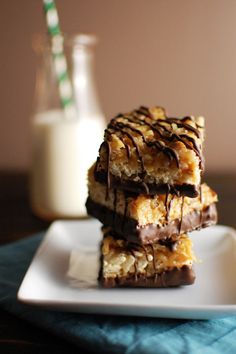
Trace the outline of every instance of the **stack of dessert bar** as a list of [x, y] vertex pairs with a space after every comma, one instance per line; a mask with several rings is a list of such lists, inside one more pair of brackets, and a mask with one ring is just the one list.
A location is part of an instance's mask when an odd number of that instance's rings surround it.
[[202, 151], [204, 136], [204, 117], [197, 117], [171, 118], [167, 117], [164, 109], [159, 107], [150, 108], [142, 107], [126, 114], [120, 114], [111, 120], [105, 132], [104, 140], [99, 151], [99, 156], [95, 164], [90, 168], [88, 176], [89, 195], [86, 204], [88, 213], [102, 222], [103, 239], [101, 247], [101, 265], [99, 279], [102, 286], [107, 287], [123, 286], [138, 287], [166, 287], [193, 284], [195, 277], [192, 266], [195, 258], [188, 232], [215, 224], [217, 220], [217, 213], [215, 203], [217, 199], [216, 193], [205, 183], [201, 184], [201, 178], [204, 162]]

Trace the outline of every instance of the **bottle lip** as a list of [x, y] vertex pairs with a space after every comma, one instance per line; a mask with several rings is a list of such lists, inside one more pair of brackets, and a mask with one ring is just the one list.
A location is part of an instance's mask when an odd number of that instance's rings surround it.
[[[95, 34], [85, 33], [69, 34], [63, 33], [60, 35], [58, 35], [58, 39], [60, 39], [63, 43], [65, 47], [70, 47], [74, 46], [83, 47], [91, 47], [97, 44], [98, 42], [98, 38]], [[32, 37], [32, 47], [35, 52], [39, 54], [44, 52], [46, 50], [50, 50], [51, 46], [51, 38], [49, 34], [45, 33], [35, 33]]]
[[[87, 46], [92, 46], [98, 43], [98, 38], [95, 34], [91, 34], [81, 33], [72, 36], [72, 39], [69, 38], [69, 43], [72, 42], [72, 44], [75, 44]], [[65, 38], [67, 38], [66, 36]]]

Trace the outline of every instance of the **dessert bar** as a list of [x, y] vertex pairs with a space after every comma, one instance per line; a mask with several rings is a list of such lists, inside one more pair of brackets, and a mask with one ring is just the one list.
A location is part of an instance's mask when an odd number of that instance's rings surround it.
[[155, 244], [143, 246], [130, 243], [123, 239], [117, 238], [118, 236], [111, 228], [103, 228], [104, 236], [101, 248], [101, 265], [99, 279], [102, 286], [107, 287], [125, 286], [138, 287], [164, 287], [185, 285], [189, 285], [193, 283], [195, 279], [195, 275], [192, 266], [195, 257], [192, 250], [192, 243], [187, 235], [181, 235], [181, 237], [167, 242], [159, 242]]
[[188, 232], [215, 224], [217, 221], [217, 213], [215, 203], [217, 200], [217, 194], [205, 183], [200, 186], [200, 195], [194, 198], [184, 197], [168, 194], [150, 196], [144, 194], [136, 196], [121, 190], [110, 189], [106, 195], [106, 186], [94, 180], [94, 165], [88, 173], [89, 196], [86, 204], [88, 213], [100, 220], [103, 224], [111, 227], [129, 241], [144, 244], [156, 242], [161, 239], [169, 238], [174, 234], [179, 234]]
[[152, 194], [169, 192], [194, 197], [198, 195], [201, 175], [204, 165], [204, 161], [202, 153], [202, 146], [204, 138], [204, 117], [195, 117], [173, 118], [167, 117], [164, 109], [159, 107], [149, 108], [141, 106], [141, 107], [126, 114], [120, 114], [111, 120], [105, 132], [104, 141], [100, 148], [95, 171], [95, 177], [97, 181], [107, 185], [107, 188], [112, 187], [138, 193]]

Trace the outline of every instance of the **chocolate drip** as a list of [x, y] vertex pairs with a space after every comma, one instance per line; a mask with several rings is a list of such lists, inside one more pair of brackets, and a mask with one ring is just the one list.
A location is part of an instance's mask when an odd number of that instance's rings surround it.
[[[194, 121], [192, 117], [190, 116], [186, 116], [181, 119], [184, 123], [187, 119], [188, 120]], [[171, 119], [170, 116], [169, 118]], [[197, 126], [196, 122], [195, 123]], [[174, 119], [176, 119], [175, 117]]]
[[168, 188], [166, 192], [165, 203], [166, 214], [165, 218], [168, 223], [169, 215], [169, 210], [168, 199], [170, 191], [169, 185], [168, 184]]
[[[194, 138], [191, 137], [185, 134], [177, 135], [179, 134], [172, 134], [172, 132], [160, 123], [164, 123], [170, 124], [175, 123], [178, 127], [183, 128], [194, 133], [197, 138], [200, 138], [200, 134], [199, 130], [184, 122], [186, 120], [193, 119], [190, 117], [185, 117], [181, 119], [181, 121], [177, 118], [168, 118], [168, 117], [165, 119], [159, 119], [153, 124], [150, 123], [146, 121], [140, 121], [144, 124], [144, 123], [159, 134], [162, 138], [167, 140], [168, 141], [172, 141], [174, 137], [175, 139], [180, 141], [189, 149], [193, 149], [199, 158], [200, 162], [200, 166], [202, 169], [202, 158], [199, 147], [198, 146]], [[149, 112], [148, 108], [141, 106], [140, 109], [136, 110], [137, 113], [142, 114], [149, 118], [153, 119], [153, 115]], [[156, 126], [157, 126], [165, 130], [165, 131], [170, 136], [164, 136], [157, 128], [156, 130]], [[181, 139], [184, 138], [193, 144], [193, 146], [189, 145], [185, 140]], [[137, 125], [140, 122], [136, 121]]]
[[157, 271], [156, 266], [155, 252], [154, 247], [152, 244], [149, 244], [150, 247], [152, 252], [153, 262], [153, 268], [155, 272], [155, 274], [157, 274], [156, 271]]
[[170, 199], [168, 206], [168, 222], [169, 220], [169, 216], [172, 205], [172, 203], [174, 199], [174, 195], [172, 193]]
[[114, 237], [113, 233], [112, 232], [109, 227], [108, 227], [106, 231], [105, 232], [106, 226], [102, 226], [101, 229], [103, 232], [103, 238], [105, 238], [109, 236], [113, 236]]
[[114, 189], [114, 193], [113, 208], [113, 224], [115, 224], [116, 213], [117, 203], [117, 189]]
[[124, 231], [126, 219], [128, 206], [128, 199], [126, 195], [125, 196], [125, 202], [124, 213], [123, 217], [122, 230]]
[[[147, 141], [143, 133], [138, 129], [126, 124], [119, 122], [120, 125], [121, 123], [124, 127], [129, 129], [135, 132], [142, 137], [143, 142], [149, 147], [154, 147], [158, 150], [164, 153], [170, 160], [171, 161], [174, 159], [178, 168], [179, 168], [179, 161], [178, 156], [175, 150], [169, 147], [167, 147], [163, 141], [157, 141], [157, 140], [153, 142], [149, 141]], [[124, 118], [130, 122], [133, 123], [141, 125], [145, 125], [149, 126], [152, 130], [158, 133], [160, 137], [164, 140], [166, 140], [166, 137], [161, 133], [159, 129], [157, 129], [154, 125], [150, 123], [145, 120], [141, 120], [138, 116], [137, 119], [132, 119], [134, 118], [125, 115], [123, 118]], [[161, 128], [163, 128], [162, 124], [161, 126], [160, 124]], [[166, 129], [169, 134], [169, 130]]]
[[[145, 246], [138, 244], [126, 242], [126, 247], [129, 252], [135, 257], [135, 253], [134, 252], [135, 250], [140, 251], [140, 249], [143, 250], [143, 251], [145, 255], [146, 261], [149, 263], [147, 248], [149, 245], [152, 251], [152, 256], [153, 268], [155, 271], [156, 274], [155, 256], [155, 253], [154, 248], [152, 244]], [[136, 260], [135, 262], [135, 272], [137, 271]], [[147, 274], [147, 268], [149, 267], [146, 267], [146, 276]]]
[[[162, 128], [167, 132], [169, 133], [171, 131], [161, 124], [159, 123], [161, 122], [170, 124], [175, 123], [178, 127], [183, 128], [194, 133], [198, 139], [199, 137], [200, 139], [200, 134], [199, 130], [187, 123], [184, 122], [187, 120], [191, 120], [193, 121], [192, 117], [188, 116], [181, 118], [181, 122], [178, 118], [174, 118], [166, 117], [166, 119], [157, 119], [159, 120], [155, 122], [155, 125], [157, 125]], [[153, 115], [151, 113], [147, 107], [143, 106], [141, 106], [136, 112], [149, 118], [154, 119]], [[196, 123], [195, 121], [196, 126], [198, 126]], [[155, 126], [153, 125], [152, 125], [153, 127]]]
[[134, 273], [135, 277], [135, 280], [137, 280], [138, 271], [137, 266], [137, 260], [134, 252], [133, 249], [131, 249], [129, 250], [130, 254], [134, 257], [134, 265], [135, 275]]
[[202, 225], [203, 215], [203, 204], [202, 206], [203, 202], [203, 196], [202, 185], [200, 185], [200, 191], [199, 189], [200, 199], [201, 204], [200, 215], [200, 222]]
[[147, 253], [146, 247], [145, 247], [142, 245], [138, 245], [144, 252], [145, 253], [145, 257], [147, 261], [148, 262], [149, 262], [148, 258], [148, 254]]
[[[149, 264], [147, 249], [147, 245], [146, 247], [142, 245], [133, 243], [126, 242], [126, 248], [135, 259], [134, 267], [135, 269], [135, 277], [137, 277], [137, 260], [134, 252], [135, 250], [140, 251], [140, 249], [143, 250], [144, 254], [147, 261]], [[153, 259], [153, 267], [156, 273], [155, 257], [155, 253], [154, 250], [153, 245], [150, 244], [149, 246], [151, 247]], [[146, 268], [146, 275], [147, 273], [147, 266]]]
[[170, 130], [163, 125], [161, 124], [157, 121], [155, 121], [155, 125], [149, 122], [145, 119], [144, 120], [140, 119], [140, 115], [143, 115], [148, 118], [153, 119], [154, 119], [150, 113], [148, 114], [149, 113], [144, 114], [142, 111], [138, 110], [134, 111], [133, 114], [134, 119], [131, 117], [126, 115], [123, 117], [133, 123], [145, 126], [145, 125], [149, 126], [152, 130], [159, 134], [160, 137], [165, 138], [165, 136], [161, 133], [159, 129], [156, 128], [156, 125], [157, 126], [162, 129], [165, 133], [170, 134]]
[[153, 116], [149, 110], [148, 107], [144, 106], [140, 106], [139, 109], [136, 110], [136, 112], [147, 117], [153, 118]]
[[[108, 127], [108, 129], [111, 128], [114, 130], [118, 131], [127, 136], [131, 141], [136, 151], [137, 156], [139, 161], [140, 161], [142, 173], [143, 177], [145, 174], [145, 169], [143, 160], [142, 155], [137, 144], [136, 143], [132, 135], [126, 131], [125, 131], [120, 127], [116, 125], [112, 125], [112, 121], [115, 121], [113, 120], [112, 120]], [[107, 129], [107, 133], [112, 134], [112, 132], [108, 130]]]
[[[116, 122], [115, 124], [111, 121], [109, 128], [110, 128], [114, 129], [118, 127], [122, 133], [128, 133], [123, 129], [129, 129], [139, 135], [142, 139], [145, 144], [149, 147], [154, 147], [158, 150], [164, 153], [172, 162], [173, 158], [176, 162], [177, 167], [179, 168], [179, 160], [177, 154], [174, 149], [167, 147], [163, 141], [157, 141], [159, 140], [153, 141], [147, 141], [144, 134], [138, 129], [128, 124], [127, 124], [120, 122]], [[140, 120], [135, 123], [139, 124], [141, 122]], [[141, 155], [140, 151], [139, 150], [139, 159]], [[126, 115], [123, 117], [127, 119]], [[147, 124], [147, 122], [144, 123]]]
[[[192, 137], [185, 135], [187, 134], [183, 134], [177, 135], [178, 134], [173, 134], [172, 137], [175, 138], [183, 143], [187, 149], [192, 150], [194, 151], [199, 158], [199, 165], [202, 170], [203, 166], [203, 160], [202, 155], [198, 146], [196, 143], [195, 139], [192, 138]], [[186, 141], [183, 139], [185, 139], [189, 140], [192, 144], [192, 145]]]
[[142, 185], [144, 188], [146, 192], [146, 194], [149, 194], [149, 188], [147, 184], [143, 181], [142, 180]]
[[[165, 200], [166, 217], [165, 217], [167, 224], [169, 221], [169, 216], [172, 204], [174, 198], [174, 194], [170, 193], [170, 187], [167, 183], [167, 190]], [[177, 190], [175, 194], [178, 195], [178, 194]], [[169, 201], [168, 203], [168, 199], [170, 199]]]
[[165, 238], [167, 239], [159, 240], [158, 244], [159, 243], [161, 245], [162, 245], [166, 247], [172, 252], [176, 250], [176, 247], [178, 242], [179, 241], [175, 240], [169, 238]]
[[[134, 244], [130, 243], [132, 244], [127, 243], [127, 248], [131, 254], [135, 257], [135, 255], [133, 250], [141, 251], [140, 250], [141, 248], [144, 252], [145, 256], [147, 262], [149, 262], [148, 257], [146, 246], [145, 248], [143, 245]], [[134, 262], [135, 270], [136, 275], [137, 270], [136, 259], [135, 260], [135, 264]], [[147, 268], [149, 267], [146, 267], [146, 280], [147, 278]], [[131, 246], [131, 250], [130, 248]], [[136, 277], [137, 279], [137, 276]]]
[[169, 118], [168, 116], [167, 121], [168, 122], [173, 123], [177, 125], [178, 127], [183, 128], [184, 128], [189, 131], [193, 132], [196, 136], [198, 138], [200, 138], [200, 134], [199, 130], [186, 123], [184, 123], [184, 120], [188, 120], [191, 119], [192, 121], [191, 117], [185, 117], [181, 119], [181, 121], [180, 122], [178, 118]]
[[123, 138], [124, 137], [119, 137], [120, 141], [121, 140], [124, 145], [126, 150], [127, 158], [130, 159], [131, 155], [131, 153], [129, 145], [126, 144]]
[[[167, 140], [170, 142], [175, 140], [179, 141], [183, 143], [187, 149], [192, 150], [194, 151], [199, 158], [199, 162], [200, 168], [202, 168], [202, 164], [203, 158], [199, 148], [194, 138], [191, 137], [185, 134], [181, 134], [179, 135], [175, 133], [171, 133], [166, 139]], [[162, 121], [165, 122], [165, 120]]]
[[[199, 158], [199, 162], [201, 170], [203, 168], [202, 157], [200, 150], [194, 138], [189, 136], [186, 134], [180, 134], [173, 133], [163, 125], [159, 122], [171, 124], [174, 123], [178, 126], [184, 128], [193, 132], [199, 139], [201, 133], [197, 129], [186, 123], [180, 121], [176, 118], [172, 118], [160, 119], [153, 124], [145, 120], [141, 120], [139, 116], [137, 119], [133, 119], [133, 118], [126, 115], [122, 117], [127, 120], [136, 124], [143, 125], [147, 125], [160, 136], [163, 140], [171, 142], [171, 141], [176, 140], [181, 141], [185, 145], [187, 149], [193, 150]], [[178, 156], [173, 148], [164, 147], [166, 149], [160, 148], [162, 152], [176, 160], [177, 166], [179, 163]], [[133, 113], [145, 114], [146, 117], [152, 118], [152, 115], [139, 109]], [[164, 135], [156, 126], [162, 129], [164, 129], [167, 134], [168, 135]], [[185, 117], [185, 119], [189, 119], [189, 117]]]
[[[142, 114], [149, 118], [153, 120], [155, 119], [147, 107], [142, 106], [137, 110], [135, 111], [139, 114]], [[157, 119], [159, 120], [155, 120], [155, 125], [151, 125], [156, 129], [156, 125], [157, 126], [163, 130], [167, 133], [168, 133], [169, 135], [170, 131], [166, 126], [161, 124], [160, 121], [166, 122], [166, 121], [162, 119]], [[146, 124], [146, 121], [145, 122]]]
[[182, 199], [181, 208], [181, 213], [179, 227], [179, 234], [181, 234], [182, 224], [183, 219], [183, 215], [184, 201], [185, 197], [183, 195]]
[[106, 191], [106, 195], [105, 199], [107, 200], [108, 198], [110, 186], [110, 160], [111, 150], [110, 145], [108, 141], [103, 142], [105, 143], [107, 151], [107, 164], [106, 168], [107, 174], [106, 178], [107, 186]]

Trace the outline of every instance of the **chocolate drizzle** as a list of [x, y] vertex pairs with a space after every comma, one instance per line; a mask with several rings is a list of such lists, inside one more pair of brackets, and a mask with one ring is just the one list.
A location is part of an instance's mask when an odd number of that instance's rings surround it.
[[125, 196], [125, 202], [124, 213], [123, 217], [122, 230], [124, 230], [125, 226], [127, 213], [128, 205], [128, 199], [126, 195]]
[[114, 189], [113, 200], [113, 225], [115, 222], [116, 215], [117, 201], [117, 189]]
[[167, 220], [169, 223], [169, 215], [171, 210], [173, 199], [174, 201], [174, 195], [171, 194], [170, 200], [168, 206]]
[[[191, 149], [195, 151], [200, 161], [200, 165], [202, 165], [202, 158], [200, 150], [194, 138], [191, 137], [185, 134], [178, 135], [173, 133], [168, 129], [164, 125], [160, 124], [161, 122], [165, 124], [166, 123], [171, 125], [173, 123], [179, 127], [189, 131], [193, 132], [197, 138], [200, 138], [200, 134], [199, 130], [184, 122], [179, 120], [178, 118], [168, 118], [164, 119], [160, 119], [153, 124], [150, 123], [145, 120], [144, 121], [140, 120], [130, 120], [134, 123], [139, 124], [145, 124], [149, 126], [152, 130], [158, 133], [161, 138], [170, 142], [174, 140], [179, 140], [185, 145], [187, 149]], [[142, 106], [141, 109], [134, 111], [144, 115], [149, 118], [153, 119], [152, 115], [147, 108]], [[160, 130], [155, 127], [157, 126], [163, 130], [168, 134], [166, 135], [162, 134]], [[187, 120], [191, 119], [191, 117], [185, 117], [181, 120]], [[172, 148], [172, 153], [176, 154]], [[187, 142], [188, 140], [193, 146]], [[128, 119], [125, 115], [124, 118]], [[187, 141], [183, 140], [186, 139]]]
[[[109, 142], [110, 136], [116, 132], [118, 133], [117, 136], [121, 141], [125, 148], [128, 161], [132, 153], [130, 145], [126, 140], [128, 138], [134, 148], [137, 157], [137, 161], [140, 163], [141, 171], [138, 175], [141, 181], [141, 183], [146, 194], [149, 194], [149, 186], [144, 180], [147, 173], [142, 152], [136, 141], [135, 134], [141, 137], [143, 142], [147, 147], [156, 149], [158, 153], [164, 153], [171, 163], [173, 160], [179, 170], [180, 164], [179, 157], [174, 147], [168, 145], [176, 140], [184, 144], [186, 148], [195, 152], [199, 159], [199, 165], [201, 170], [203, 167], [203, 159], [201, 151], [201, 145], [197, 143], [196, 137], [198, 140], [201, 136], [199, 129], [200, 127], [195, 123], [196, 128], [187, 123], [190, 120], [194, 120], [190, 117], [183, 117], [182, 119], [166, 117], [165, 119], [156, 119], [148, 108], [144, 106], [140, 106], [140, 108], [124, 115], [119, 114], [111, 120], [105, 132], [105, 142], [107, 153], [107, 161], [106, 165], [107, 173], [106, 179], [107, 189], [107, 194], [111, 184], [110, 177], [110, 160], [111, 150]], [[149, 127], [153, 131], [154, 139], [150, 140], [145, 135], [138, 127], [143, 126]], [[172, 124], [175, 124], [176, 126], [194, 134], [195, 138], [184, 133], [180, 134], [174, 133], [172, 129]], [[98, 169], [96, 164], [95, 176]]]
[[[125, 129], [129, 129], [137, 134], [142, 137], [143, 142], [149, 147], [153, 147], [157, 149], [159, 152], [163, 152], [170, 160], [171, 161], [174, 159], [178, 168], [179, 168], [179, 159], [177, 154], [174, 149], [171, 148], [166, 146], [163, 140], [148, 141], [142, 131], [134, 127], [129, 124], [118, 122], [117, 121], [113, 119], [110, 123], [108, 127], [108, 128], [117, 130], [117, 126], [123, 134], [124, 130]], [[150, 123], [145, 120], [130, 118], [131, 117], [125, 115], [123, 118], [128, 121], [139, 125], [146, 125], [150, 127], [153, 131], [157, 132], [162, 139], [165, 139], [165, 137], [161, 132], [160, 130], [159, 130]], [[141, 154], [139, 149], [139, 159]]]
[[138, 266], [138, 261], [136, 255], [135, 256], [135, 251], [139, 251], [140, 249], [140, 248], [144, 251], [146, 259], [148, 260], [148, 257], [147, 252], [145, 247], [134, 243], [127, 243], [126, 241], [125, 245], [125, 249], [127, 249], [129, 253], [133, 256], [135, 261], [134, 262], [134, 269], [135, 279], [137, 279], [138, 273], [138, 269], [137, 264]]
[[178, 127], [183, 128], [184, 128], [189, 131], [193, 132], [196, 136], [198, 138], [200, 138], [200, 134], [199, 130], [186, 123], [183, 122], [186, 120], [192, 120], [191, 117], [187, 116], [182, 118], [181, 123], [178, 118], [169, 118], [168, 116], [167, 121], [169, 123], [173, 123], [177, 125]]
[[154, 248], [152, 244], [148, 245], [150, 246], [152, 253], [153, 261], [152, 259], [153, 264], [153, 268], [156, 274], [156, 265], [155, 252]]
[[183, 218], [183, 214], [184, 202], [184, 198], [185, 200], [184, 196], [182, 196], [181, 211], [180, 219], [179, 226], [179, 234], [181, 234], [182, 226]]
[[202, 206], [203, 202], [203, 195], [202, 186], [201, 184], [199, 189], [200, 199], [201, 206], [200, 211], [200, 221], [202, 224], [203, 214], [203, 204]]
[[150, 190], [149, 192], [149, 188], [147, 184], [143, 181], [142, 182], [142, 186], [143, 186], [146, 193], [147, 194], [149, 194]]
[[167, 223], [169, 219], [170, 203], [168, 203], [168, 199], [170, 191], [169, 184], [168, 187], [166, 194], [165, 201], [166, 216], [165, 218]]
[[122, 142], [124, 145], [126, 150], [127, 158], [130, 159], [131, 155], [130, 146], [126, 144], [122, 136], [118, 138], [122, 141]]
[[134, 270], [135, 280], [137, 280], [138, 271], [137, 266], [137, 260], [133, 249], [131, 247], [129, 250], [130, 254], [134, 257]]
[[111, 150], [110, 145], [108, 141], [103, 142], [105, 143], [107, 151], [107, 164], [106, 169], [107, 177], [106, 175], [107, 179], [107, 183], [105, 184], [107, 184], [106, 195], [106, 201], [108, 198], [110, 186], [110, 160]]
[[168, 248], [171, 252], [175, 251], [178, 243], [178, 240], [177, 240], [170, 238], [165, 238], [167, 239], [159, 240], [158, 242], [159, 244], [164, 246]]
[[[142, 245], [138, 245], [138, 247], [142, 249], [144, 252], [147, 263], [149, 263], [148, 255], [146, 247]], [[147, 268], [149, 267], [146, 267], [146, 279], [147, 277]]]
[[[137, 279], [138, 270], [137, 265], [138, 260], [135, 254], [135, 250], [139, 251], [140, 249], [143, 250], [146, 260], [149, 263], [147, 248], [148, 247], [150, 247], [152, 255], [152, 260], [153, 268], [155, 275], [155, 279], [158, 274], [156, 266], [156, 262], [154, 246], [151, 244], [145, 247], [145, 246], [133, 243], [127, 243], [126, 241], [126, 245], [125, 247], [131, 255], [135, 258], [134, 267], [135, 275], [135, 279]], [[171, 243], [166, 242], [163, 241], [163, 243], [159, 242], [161, 244], [166, 247], [172, 251], [176, 250], [175, 249], [174, 247]], [[147, 275], [147, 266], [146, 268], [146, 277]], [[173, 244], [176, 242], [172, 242]]]

